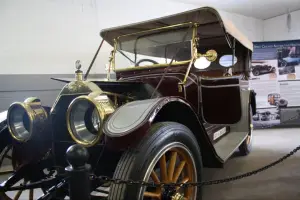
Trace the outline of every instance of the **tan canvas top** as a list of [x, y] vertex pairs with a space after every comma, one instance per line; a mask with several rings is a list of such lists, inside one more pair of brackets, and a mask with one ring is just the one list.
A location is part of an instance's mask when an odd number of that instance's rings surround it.
[[221, 17], [220, 13], [215, 9], [211, 7], [204, 7], [196, 9], [164, 17], [146, 21], [118, 27], [106, 29], [102, 30], [100, 34], [109, 44], [113, 45], [114, 39], [121, 35], [133, 33], [146, 30], [167, 26], [178, 24], [191, 22], [200, 24], [199, 31], [202, 27], [205, 32], [205, 38], [209, 38], [209, 34], [212, 37], [223, 35], [226, 33], [237, 39], [242, 45], [252, 51], [253, 49], [253, 43], [236, 28], [231, 21]]

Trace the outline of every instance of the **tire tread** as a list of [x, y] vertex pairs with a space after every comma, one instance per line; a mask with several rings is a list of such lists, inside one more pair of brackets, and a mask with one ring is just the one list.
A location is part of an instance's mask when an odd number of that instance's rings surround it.
[[[148, 146], [147, 152], [152, 152], [156, 147], [155, 142], [157, 141], [158, 137], [161, 137], [163, 133], [167, 130], [171, 128], [170, 126], [176, 127], [176, 129], [181, 129], [190, 134], [187, 134], [191, 137], [193, 137], [193, 142], [194, 140], [197, 144], [196, 139], [192, 133], [188, 128], [183, 125], [179, 124], [175, 122], [160, 122], [152, 125], [152, 126], [147, 134], [143, 139], [138, 145], [138, 146], [133, 149], [129, 149], [125, 152], [123, 154], [115, 170], [115, 172], [113, 178], [115, 178], [125, 180], [129, 178], [131, 170], [136, 165], [135, 161], [137, 158], [138, 150], [142, 148], [144, 146]], [[108, 200], [125, 200], [126, 194], [126, 190], [127, 186], [123, 184], [111, 184], [110, 193], [108, 197]], [[156, 133], [157, 133], [154, 137], [152, 135]], [[197, 146], [199, 151], [200, 153], [200, 148]], [[141, 167], [143, 166], [138, 166]]]

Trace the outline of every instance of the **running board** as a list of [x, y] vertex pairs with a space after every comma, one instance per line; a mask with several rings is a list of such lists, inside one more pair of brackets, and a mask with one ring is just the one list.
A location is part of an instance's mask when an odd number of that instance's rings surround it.
[[219, 141], [214, 144], [214, 147], [219, 157], [225, 162], [235, 151], [246, 138], [247, 137], [247, 133], [243, 132], [230, 132], [219, 140]]
[[91, 196], [95, 198], [103, 199], [103, 200], [107, 198], [110, 190], [110, 186], [106, 187], [103, 187], [101, 186], [96, 189], [94, 190], [96, 191], [91, 192]]

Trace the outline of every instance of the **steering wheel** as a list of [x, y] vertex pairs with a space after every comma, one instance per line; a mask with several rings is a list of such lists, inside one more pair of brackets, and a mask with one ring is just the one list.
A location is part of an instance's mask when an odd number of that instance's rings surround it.
[[154, 64], [158, 64], [159, 63], [151, 59], [142, 59], [138, 61], [135, 65], [135, 66], [139, 66], [141, 64], [139, 63], [146, 62], [150, 62]]

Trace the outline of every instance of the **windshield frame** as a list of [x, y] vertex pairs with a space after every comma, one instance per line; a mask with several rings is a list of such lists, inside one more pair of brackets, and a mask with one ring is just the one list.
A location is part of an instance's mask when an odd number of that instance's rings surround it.
[[115, 72], [130, 71], [135, 70], [139, 70], [155, 68], [165, 67], [169, 66], [169, 63], [165, 63], [157, 64], [142, 66], [130, 66], [126, 68], [122, 69], [116, 69], [115, 62], [115, 57], [117, 52], [119, 52], [118, 48], [118, 42], [121, 37], [123, 37], [141, 34], [148, 33], [156, 31], [165, 31], [169, 29], [172, 31], [171, 29], [174, 28], [181, 28], [186, 27], [188, 28], [192, 26], [192, 30], [191, 49], [191, 58], [188, 60], [180, 61], [171, 63], [171, 66], [176, 66], [180, 65], [189, 64], [194, 60], [194, 55], [197, 55], [197, 49], [193, 48], [195, 47], [195, 39], [197, 31], [197, 23], [191, 22], [186, 22], [188, 23], [184, 23], [167, 26], [141, 31], [128, 34], [121, 35], [114, 39], [114, 46], [112, 52], [111, 50], [111, 55], [109, 61], [109, 70], [108, 70], [110, 73], [110, 69]]

